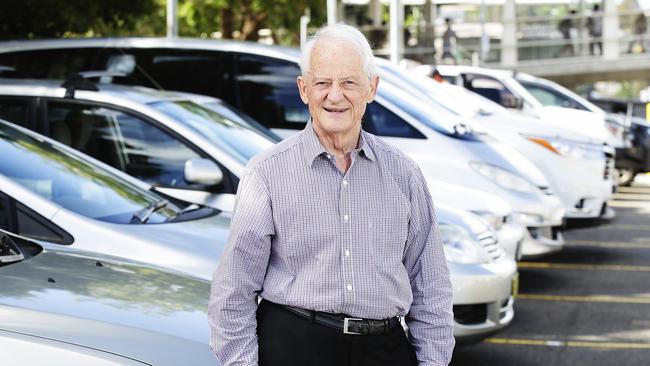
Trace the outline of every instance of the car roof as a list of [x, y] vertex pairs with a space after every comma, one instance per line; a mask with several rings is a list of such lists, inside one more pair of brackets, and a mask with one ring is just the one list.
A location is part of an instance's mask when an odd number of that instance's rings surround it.
[[[167, 100], [189, 99], [194, 100], [204, 99], [209, 97], [189, 93], [163, 90], [158, 90], [151, 88], [140, 86], [135, 86], [105, 83], [96, 83], [99, 93], [119, 98], [125, 98], [138, 103], [147, 104], [158, 101]], [[65, 93], [65, 89], [62, 85], [62, 80], [40, 79], [22, 79], [0, 78], [0, 94], [22, 96], [36, 96], [63, 97]], [[85, 93], [89, 90], [83, 90]]]
[[188, 49], [215, 50], [229, 52], [248, 52], [273, 57], [288, 58], [300, 58], [300, 49], [275, 45], [265, 45], [260, 43], [243, 41], [187, 38], [172, 38], [152, 37], [148, 38], [126, 37], [124, 38], [87, 38], [65, 39], [32, 40], [10, 41], [0, 42], [0, 53], [46, 49], [81, 48], [97, 47], [102, 48], [163, 48]]
[[504, 69], [495, 69], [478, 67], [462, 65], [437, 65], [436, 67], [442, 75], [457, 75], [462, 72], [467, 73], [474, 73], [486, 75], [491, 76], [498, 78], [509, 78], [513, 77], [513, 71]]

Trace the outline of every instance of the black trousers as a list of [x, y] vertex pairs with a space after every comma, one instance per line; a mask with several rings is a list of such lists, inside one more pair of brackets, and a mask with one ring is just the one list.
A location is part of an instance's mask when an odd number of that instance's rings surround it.
[[315, 323], [267, 301], [262, 301], [257, 311], [257, 329], [259, 349], [259, 366], [418, 366], [413, 348], [408, 341], [404, 331], [400, 326], [393, 328], [387, 335], [348, 335], [339, 330]]

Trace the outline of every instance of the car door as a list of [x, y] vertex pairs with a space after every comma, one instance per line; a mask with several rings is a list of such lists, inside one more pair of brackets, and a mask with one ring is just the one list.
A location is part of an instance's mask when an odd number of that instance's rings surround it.
[[[238, 182], [238, 178], [220, 163], [213, 160], [194, 145], [158, 122], [137, 113], [109, 105], [88, 102], [49, 99], [42, 103], [47, 127], [44, 134], [152, 185], [165, 194], [186, 201], [210, 205], [218, 194], [235, 194]], [[210, 186], [189, 182], [184, 175], [186, 162], [194, 159], [209, 159], [218, 165], [223, 173], [223, 178], [219, 184]]]

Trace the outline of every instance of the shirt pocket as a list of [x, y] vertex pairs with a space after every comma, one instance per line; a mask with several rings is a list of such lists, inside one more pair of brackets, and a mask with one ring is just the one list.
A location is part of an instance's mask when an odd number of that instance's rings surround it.
[[408, 230], [408, 218], [405, 216], [378, 216], [373, 219], [372, 230], [372, 245], [371, 249], [375, 259], [375, 263], [382, 268], [394, 268], [401, 265], [407, 238]]

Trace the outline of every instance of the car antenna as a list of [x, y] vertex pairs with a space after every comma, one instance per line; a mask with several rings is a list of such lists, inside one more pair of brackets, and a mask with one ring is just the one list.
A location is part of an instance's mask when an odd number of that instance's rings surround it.
[[88, 79], [106, 76], [114, 76], [122, 77], [127, 76], [122, 73], [110, 71], [84, 71], [76, 73], [61, 84], [61, 87], [66, 88], [65, 98], [74, 99], [74, 95], [77, 90], [99, 91], [96, 83]]

